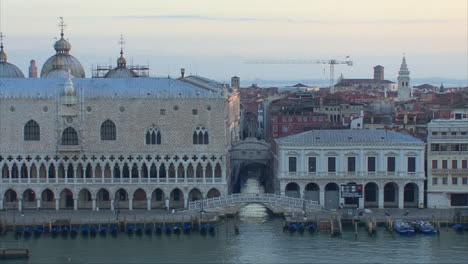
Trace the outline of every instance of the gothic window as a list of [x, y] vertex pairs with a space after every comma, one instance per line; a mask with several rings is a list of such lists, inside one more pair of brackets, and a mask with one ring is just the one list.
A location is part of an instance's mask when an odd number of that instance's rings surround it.
[[40, 129], [38, 123], [33, 120], [31, 120], [27, 122], [24, 128], [24, 140], [27, 141], [39, 141], [40, 139]]
[[71, 127], [69, 127], [65, 129], [62, 134], [61, 144], [64, 145], [77, 145], [79, 144], [77, 131]]
[[161, 143], [161, 133], [158, 128], [153, 127], [149, 129], [148, 129], [146, 133], [146, 140], [145, 140], [147, 145], [160, 145]]
[[205, 145], [209, 144], [209, 136], [208, 131], [204, 128], [206, 127], [197, 127], [193, 133], [193, 144]]
[[110, 120], [106, 120], [106, 121], [102, 123], [101, 128], [101, 140], [116, 140], [116, 127], [114, 123]]

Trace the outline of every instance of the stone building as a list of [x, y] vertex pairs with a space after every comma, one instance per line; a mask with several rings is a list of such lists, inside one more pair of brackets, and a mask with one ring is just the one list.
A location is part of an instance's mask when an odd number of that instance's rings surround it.
[[123, 55], [118, 59], [119, 65], [109, 78], [86, 79], [80, 62], [69, 54], [71, 44], [64, 39], [62, 30], [61, 37], [54, 46], [57, 53], [46, 62], [41, 72], [41, 78], [15, 79], [10, 76], [0, 79], [0, 208], [35, 209], [127, 209], [178, 208], [186, 206], [188, 201], [227, 194], [229, 178], [229, 150], [232, 143], [238, 140], [239, 100], [237, 90], [231, 91], [224, 85], [198, 76], [190, 76], [177, 79], [163, 78], [136, 78], [126, 70]]
[[428, 133], [427, 142], [428, 146], [427, 157], [427, 170], [428, 182], [427, 187], [428, 207], [468, 207], [468, 119], [466, 115], [460, 112], [454, 112], [455, 118], [446, 120], [440, 119], [434, 119], [428, 125]]
[[[297, 197], [318, 201], [324, 208], [332, 209], [341, 206], [357, 206], [361, 208], [376, 207], [380, 208], [395, 207], [399, 208], [416, 207], [423, 203], [424, 185], [424, 144], [421, 140], [405, 135], [390, 131], [380, 130], [313, 130], [306, 132], [277, 139], [276, 181], [282, 195]], [[340, 185], [351, 184], [363, 185], [363, 197], [358, 199], [354, 198], [341, 198]]]

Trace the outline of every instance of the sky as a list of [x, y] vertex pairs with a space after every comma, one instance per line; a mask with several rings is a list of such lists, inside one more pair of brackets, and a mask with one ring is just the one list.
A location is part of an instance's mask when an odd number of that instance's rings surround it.
[[125, 56], [131, 64], [149, 64], [153, 76], [179, 76], [180, 68], [184, 67], [189, 74], [197, 74], [217, 80], [226, 80], [235, 75], [243, 79], [327, 79], [329, 68], [322, 64], [299, 65], [268, 65], [246, 64], [247, 60], [264, 59], [334, 59], [343, 60], [349, 55], [355, 66], [336, 65], [335, 75], [343, 74], [347, 78], [372, 78], [372, 66], [384, 65], [386, 79], [395, 80], [404, 53], [413, 78], [441, 77], [468, 80], [468, 0], [248, 0], [44, 0], [1, 0], [1, 30], [6, 36], [4, 41], [9, 63], [14, 63], [26, 73], [30, 60], [35, 59], [40, 67], [54, 52], [53, 45], [59, 34], [59, 17], [63, 16], [66, 24], [65, 36], [72, 44], [71, 54], [80, 60], [89, 76], [93, 65], [115, 64], [121, 48], [118, 43], [121, 33], [125, 40]]

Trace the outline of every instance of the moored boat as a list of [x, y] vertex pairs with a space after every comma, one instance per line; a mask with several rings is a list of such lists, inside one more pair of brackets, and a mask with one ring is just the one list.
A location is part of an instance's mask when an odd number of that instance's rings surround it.
[[394, 225], [394, 230], [400, 234], [403, 235], [410, 235], [415, 233], [414, 228], [407, 223], [402, 220], [395, 220]]
[[435, 227], [429, 223], [422, 220], [417, 220], [419, 221], [413, 221], [412, 223], [413, 229], [414, 227], [415, 232], [424, 234], [428, 235], [432, 235], [437, 234], [437, 231]]

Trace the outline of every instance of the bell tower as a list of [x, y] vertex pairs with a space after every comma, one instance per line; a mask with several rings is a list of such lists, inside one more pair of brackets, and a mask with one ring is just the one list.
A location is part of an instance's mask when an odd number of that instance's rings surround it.
[[406, 101], [411, 99], [412, 94], [412, 90], [410, 84], [410, 73], [407, 66], [405, 56], [403, 56], [402, 62], [399, 73], [398, 78], [398, 101]]

